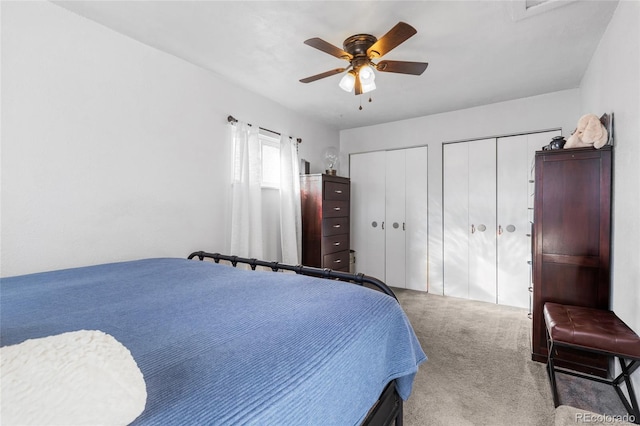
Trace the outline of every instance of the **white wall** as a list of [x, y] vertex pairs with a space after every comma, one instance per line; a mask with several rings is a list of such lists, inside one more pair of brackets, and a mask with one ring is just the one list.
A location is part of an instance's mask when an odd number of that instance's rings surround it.
[[[554, 129], [563, 129], [563, 135], [568, 136], [575, 128], [578, 117], [579, 91], [575, 89], [506, 102], [498, 103], [474, 108], [367, 127], [340, 131], [340, 147], [345, 155], [354, 153], [404, 147], [429, 145], [428, 171], [429, 179], [429, 292], [443, 294], [442, 204], [442, 144], [448, 142], [483, 138]], [[348, 175], [348, 164], [342, 166], [342, 173]]]
[[[640, 332], [640, 266], [638, 253], [640, 244], [640, 223], [639, 219], [640, 201], [640, 56], [640, 2], [621, 0], [581, 82], [581, 112], [609, 111], [614, 113], [614, 176], [612, 250], [612, 308], [635, 332]], [[633, 376], [635, 385], [640, 387], [640, 378], [637, 374]]]
[[312, 162], [312, 171], [321, 171], [322, 151], [329, 145], [339, 145], [339, 132], [304, 118], [266, 99], [243, 90], [198, 67], [137, 42], [48, 2], [2, 2], [2, 60], [1, 231], [0, 274], [7, 276], [82, 265], [157, 256], [184, 257], [194, 250], [225, 251], [229, 146], [225, 143], [227, 115], [233, 114], [236, 118], [303, 139], [299, 154]]
[[640, 1], [621, 1], [590, 63], [581, 85], [581, 112], [609, 111], [614, 113], [614, 190], [613, 223], [613, 269], [612, 273], [613, 291], [613, 309], [640, 332], [640, 265], [638, 254], [640, 242], [640, 222], [637, 215], [640, 210], [640, 33]]

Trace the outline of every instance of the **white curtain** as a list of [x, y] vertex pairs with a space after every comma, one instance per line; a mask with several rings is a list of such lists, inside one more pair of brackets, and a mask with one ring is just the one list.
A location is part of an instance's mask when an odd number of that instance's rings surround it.
[[239, 121], [229, 125], [229, 136], [233, 149], [233, 157], [230, 222], [230, 255], [267, 260], [278, 260], [290, 264], [299, 264], [301, 259], [301, 212], [299, 174], [299, 162], [296, 143], [291, 138], [280, 136], [280, 186], [279, 193], [280, 247], [283, 259], [263, 259], [264, 247], [263, 234], [262, 169], [261, 147], [259, 139], [259, 128]]
[[258, 136], [259, 129], [241, 121], [229, 126], [229, 132], [233, 149], [231, 206], [230, 254], [244, 257], [262, 259], [263, 252], [262, 229], [261, 162], [261, 151]]
[[281, 136], [280, 143], [280, 219], [281, 237], [282, 261], [289, 264], [299, 264], [301, 259], [301, 205], [300, 192], [299, 161], [297, 153], [297, 144], [292, 138]]

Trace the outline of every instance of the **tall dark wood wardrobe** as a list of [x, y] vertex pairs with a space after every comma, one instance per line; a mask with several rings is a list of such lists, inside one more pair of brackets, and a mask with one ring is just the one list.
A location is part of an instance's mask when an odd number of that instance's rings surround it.
[[349, 178], [323, 174], [301, 175], [302, 231], [302, 263], [307, 266], [327, 268], [345, 272], [349, 272], [350, 224], [350, 182]]
[[[533, 315], [532, 360], [546, 362], [547, 352], [543, 306], [548, 301], [565, 304], [605, 309], [610, 309], [610, 248], [611, 218], [612, 162], [612, 146], [606, 146], [600, 149], [586, 148], [538, 151], [535, 158], [535, 192], [533, 234]], [[559, 350], [558, 365], [602, 376], [608, 373], [608, 358], [589, 354]]]

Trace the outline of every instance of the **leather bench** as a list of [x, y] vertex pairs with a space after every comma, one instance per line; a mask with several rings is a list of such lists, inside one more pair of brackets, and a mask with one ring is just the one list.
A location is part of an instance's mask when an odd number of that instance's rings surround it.
[[[640, 337], [612, 312], [605, 310], [546, 302], [543, 309], [546, 327], [548, 350], [548, 370], [555, 406], [559, 407], [559, 401], [555, 374], [558, 372], [595, 381], [612, 385], [622, 401], [629, 414], [633, 416], [634, 423], [640, 422], [640, 412], [630, 376], [640, 365]], [[621, 372], [616, 378], [603, 378], [584, 373], [574, 371], [554, 365], [554, 359], [557, 347], [566, 347], [618, 358], [620, 364]], [[624, 382], [630, 398], [628, 400], [620, 386]]]

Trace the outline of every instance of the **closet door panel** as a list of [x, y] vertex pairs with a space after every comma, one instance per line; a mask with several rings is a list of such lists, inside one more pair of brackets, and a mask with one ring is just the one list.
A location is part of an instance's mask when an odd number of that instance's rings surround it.
[[406, 280], [405, 229], [405, 173], [406, 169], [405, 158], [405, 150], [395, 150], [386, 152], [386, 199], [385, 210], [386, 216], [385, 227], [386, 249], [386, 263], [385, 268], [386, 284], [395, 287], [404, 288]]
[[560, 135], [560, 130], [500, 138], [497, 142], [497, 194], [498, 252], [497, 266], [498, 303], [525, 308], [530, 308], [531, 269], [529, 263], [531, 259], [531, 227], [533, 202], [532, 191], [533, 185], [531, 171], [535, 157], [535, 152], [550, 142], [553, 137]]
[[529, 134], [527, 136], [527, 163], [529, 167], [529, 183], [528, 190], [529, 198], [528, 202], [529, 212], [529, 219], [532, 224], [533, 222], [534, 194], [535, 190], [535, 155], [536, 151], [540, 151], [556, 136], [561, 136], [561, 131], [559, 130]]
[[469, 146], [466, 142], [443, 145], [443, 216], [444, 282], [444, 295], [465, 298], [469, 298], [469, 242], [470, 230], [468, 225], [469, 191]]
[[357, 271], [380, 279], [385, 281], [385, 237], [382, 225], [385, 219], [385, 182], [384, 178], [385, 162], [385, 152], [371, 152], [373, 153], [356, 154], [350, 155], [351, 199], [351, 233], [352, 247], [356, 252], [356, 261], [355, 266]]
[[496, 139], [487, 139], [469, 142], [469, 189], [468, 193], [469, 201], [469, 224], [471, 233], [469, 239], [469, 295], [471, 299], [496, 303], [497, 290], [496, 285], [496, 174]]
[[527, 139], [528, 153], [527, 155], [530, 174], [529, 177], [529, 185], [528, 189], [529, 197], [528, 201], [529, 215], [529, 221], [533, 224], [534, 218], [533, 212], [534, 208], [535, 182], [535, 155], [536, 151], [541, 151], [543, 147], [547, 145], [555, 136], [561, 136], [561, 130], [556, 130], [554, 131], [544, 132], [529, 134]]
[[428, 166], [428, 147], [406, 149], [406, 175], [405, 179], [406, 207], [405, 217], [406, 227], [405, 235], [406, 239], [406, 288], [423, 291], [428, 291]]
[[527, 262], [530, 258], [531, 246], [529, 235], [531, 231], [528, 212], [529, 184], [529, 175], [527, 135], [520, 135], [498, 139], [498, 161], [497, 174], [498, 202], [498, 215], [497, 219], [498, 227], [498, 303], [525, 308], [529, 308], [529, 301], [530, 271]]

